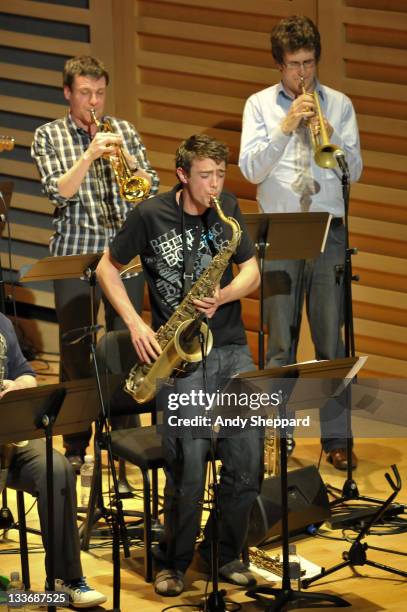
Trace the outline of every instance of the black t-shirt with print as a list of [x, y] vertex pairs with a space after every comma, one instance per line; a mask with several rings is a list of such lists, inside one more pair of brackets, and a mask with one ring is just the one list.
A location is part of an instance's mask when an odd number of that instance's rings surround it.
[[[110, 245], [110, 251], [114, 259], [124, 265], [130, 262], [136, 255], [140, 255], [146, 280], [148, 284], [152, 311], [152, 327], [156, 330], [167, 321], [182, 300], [183, 286], [182, 280], [183, 272], [182, 215], [176, 200], [177, 185], [173, 190], [142, 202], [129, 214], [124, 224]], [[197, 280], [210, 263], [213, 257], [231, 237], [231, 228], [221, 221], [215, 210], [210, 207], [200, 216], [194, 216], [184, 212], [184, 225], [187, 249], [191, 252], [196, 231], [201, 232], [198, 250], [194, 263], [193, 282]], [[241, 316], [241, 305], [239, 300], [221, 305], [209, 323], [214, 337], [214, 346], [218, 347], [230, 344], [246, 344], [246, 338]], [[227, 192], [222, 192], [220, 199], [222, 209], [225, 215], [234, 217], [239, 223], [242, 229], [242, 239], [231, 260], [238, 264], [243, 263], [255, 254], [253, 243], [247, 233], [235, 196]], [[221, 287], [228, 285], [233, 277], [232, 266], [230, 262], [220, 282]]]

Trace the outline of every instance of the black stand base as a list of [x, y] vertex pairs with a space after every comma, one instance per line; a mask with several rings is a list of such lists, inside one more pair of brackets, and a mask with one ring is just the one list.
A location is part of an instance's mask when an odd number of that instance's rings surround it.
[[224, 599], [225, 594], [226, 596], [226, 591], [224, 589], [214, 592], [209, 595], [207, 600], [205, 603], [201, 604], [200, 608], [206, 612], [226, 612], [226, 605]]
[[[284, 606], [289, 603], [296, 603], [296, 609], [304, 607], [309, 609], [311, 601], [317, 603], [317, 607], [351, 607], [350, 603], [338, 596], [321, 593], [306, 593], [289, 588], [289, 589], [276, 588], [267, 586], [259, 586], [254, 589], [247, 591], [246, 595], [255, 599], [265, 606], [264, 609], [265, 612], [270, 612], [283, 609]], [[276, 598], [272, 601], [261, 595], [270, 595]], [[300, 605], [302, 601], [304, 605]]]
[[319, 574], [311, 578], [302, 580], [302, 586], [306, 588], [315, 581], [331, 574], [343, 568], [348, 567], [361, 566], [366, 565], [392, 573], [403, 577], [407, 577], [407, 572], [385, 565], [367, 559], [366, 551], [369, 547], [367, 543], [363, 543], [356, 540], [349, 550], [342, 553], [342, 555], [344, 562], [336, 565], [327, 570], [323, 569]]
[[[379, 521], [391, 504], [401, 489], [402, 484], [398, 469], [396, 465], [391, 465], [395, 479], [393, 481], [389, 473], [384, 474], [393, 491], [389, 496], [387, 500], [383, 501], [381, 506], [366, 524], [352, 544], [349, 550], [342, 553], [343, 562], [336, 565], [326, 570], [323, 568], [319, 574], [311, 578], [302, 580], [301, 584], [305, 588], [317, 580], [333, 573], [345, 567], [350, 567], [368, 565], [407, 578], [407, 572], [369, 560], [367, 558], [366, 552], [369, 547], [368, 544], [361, 541], [365, 536], [369, 534], [371, 526]], [[387, 551], [384, 549], [377, 549], [386, 552], [391, 552], [394, 554], [404, 554], [396, 551]]]

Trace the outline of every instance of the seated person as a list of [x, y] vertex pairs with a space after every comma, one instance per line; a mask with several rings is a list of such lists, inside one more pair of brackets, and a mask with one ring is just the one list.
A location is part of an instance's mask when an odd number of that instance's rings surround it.
[[[88, 586], [81, 567], [79, 534], [76, 522], [76, 498], [75, 475], [68, 460], [54, 449], [53, 454], [54, 480], [54, 512], [55, 522], [54, 527], [55, 557], [55, 590], [68, 593], [72, 606], [80, 608], [94, 607], [105, 602], [107, 597]], [[45, 565], [48, 574], [47, 511], [46, 467], [46, 449], [44, 439], [16, 443], [19, 445], [12, 446], [12, 454], [6, 482], [7, 487], [27, 492], [38, 498], [38, 508], [43, 542], [46, 553]], [[0, 399], [6, 394], [14, 390], [33, 387], [37, 385], [34, 372], [22, 354], [13, 326], [7, 318], [0, 312], [0, 369], [3, 373], [3, 382]]]

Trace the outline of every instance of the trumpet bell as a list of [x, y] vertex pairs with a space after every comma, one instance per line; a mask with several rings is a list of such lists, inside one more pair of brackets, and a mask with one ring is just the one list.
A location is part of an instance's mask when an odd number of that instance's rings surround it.
[[317, 147], [314, 151], [314, 160], [316, 164], [322, 168], [327, 169], [331, 169], [337, 167], [337, 160], [334, 153], [341, 148], [333, 144], [324, 144]]
[[129, 202], [137, 202], [147, 197], [150, 191], [150, 184], [145, 178], [137, 176], [132, 176], [122, 180], [120, 184], [120, 194], [123, 199]]

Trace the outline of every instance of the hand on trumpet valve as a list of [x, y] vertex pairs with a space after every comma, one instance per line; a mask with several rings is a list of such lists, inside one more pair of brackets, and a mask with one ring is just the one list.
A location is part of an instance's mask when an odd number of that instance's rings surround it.
[[[310, 120], [310, 126], [314, 135], [316, 136], [320, 134], [321, 130], [320, 122], [319, 119], [318, 115], [314, 115]], [[331, 137], [333, 133], [333, 128], [325, 117], [323, 117], [324, 126], [329, 138], [331, 138]]]
[[288, 112], [281, 125], [282, 131], [286, 134], [293, 132], [298, 127], [302, 120], [306, 121], [312, 118], [315, 114], [315, 103], [312, 95], [307, 93], [301, 93], [293, 102]]
[[89, 158], [93, 161], [103, 156], [108, 157], [116, 154], [118, 148], [122, 143], [122, 138], [117, 134], [109, 132], [97, 132], [90, 144], [86, 152], [88, 158]]

